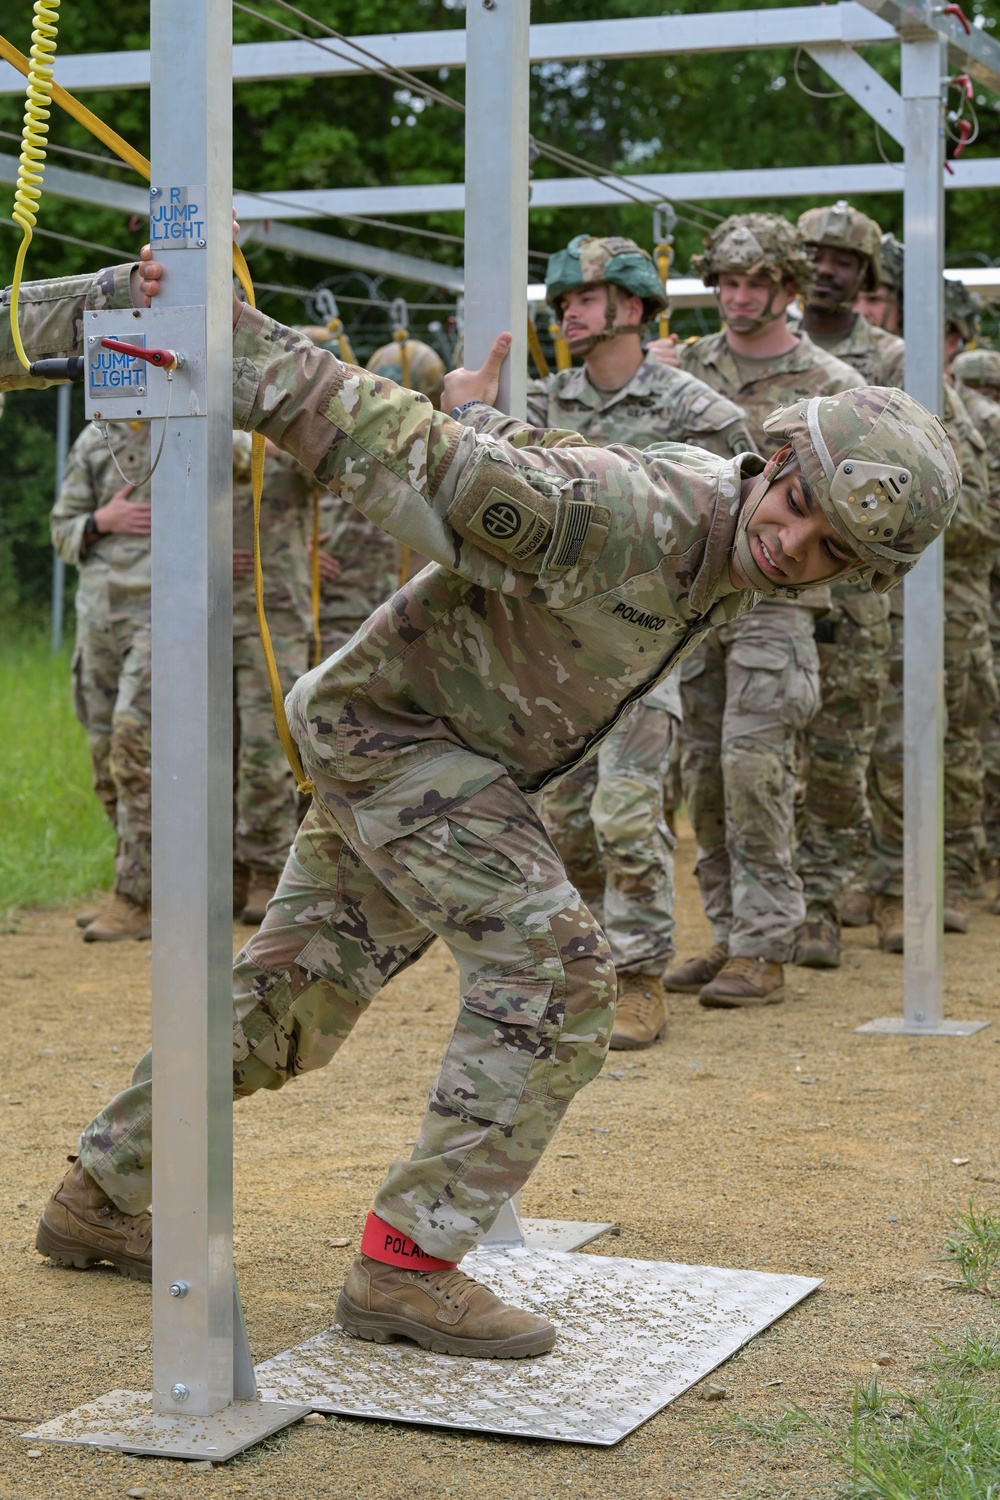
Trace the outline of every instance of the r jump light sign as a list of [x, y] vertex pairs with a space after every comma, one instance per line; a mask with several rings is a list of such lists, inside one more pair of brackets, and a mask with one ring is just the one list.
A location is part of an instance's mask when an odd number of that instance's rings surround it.
[[188, 186], [150, 187], [150, 242], [153, 252], [182, 249], [206, 249], [206, 191], [205, 186]]

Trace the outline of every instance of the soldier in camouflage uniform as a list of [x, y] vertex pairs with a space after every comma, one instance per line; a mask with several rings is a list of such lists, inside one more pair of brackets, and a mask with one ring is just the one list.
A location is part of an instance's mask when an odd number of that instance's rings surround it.
[[[800, 813], [796, 866], [804, 887], [807, 916], [796, 938], [796, 962], [811, 967], [838, 967], [840, 962], [840, 900], [864, 875], [871, 835], [871, 818], [867, 794], [868, 769], [888, 678], [891, 638], [889, 598], [874, 593], [866, 583], [849, 580], [832, 584], [832, 610], [817, 621], [815, 631], [820, 664], [821, 708], [805, 731], [807, 777], [805, 801]], [[881, 284], [881, 232], [877, 223], [842, 201], [829, 208], [812, 209], [801, 215], [797, 225], [812, 259], [813, 277], [801, 325], [813, 342], [857, 371], [865, 383], [880, 386], [902, 386], [904, 341], [870, 324], [853, 306], [860, 292], [874, 293]]]
[[[715, 631], [682, 666], [682, 778], [698, 844], [697, 872], [706, 912], [712, 924], [712, 947], [666, 971], [666, 988], [698, 995], [703, 1006], [728, 1007], [776, 1003], [784, 997], [783, 965], [795, 956], [797, 936], [806, 917], [802, 883], [793, 863], [797, 740], [816, 712], [821, 697], [813, 617], [831, 607], [829, 588], [796, 599], [768, 598], [751, 615]], [[859, 375], [787, 325], [787, 310], [796, 296], [811, 286], [811, 264], [798, 231], [777, 214], [732, 215], [712, 232], [705, 254], [694, 258], [692, 269], [716, 289], [726, 326], [722, 332], [685, 344], [655, 345], [746, 409], [752, 441], [768, 456], [776, 447], [762, 425], [770, 410], [806, 396], [825, 396], [861, 384]]]
[[80, 570], [75, 602], [77, 626], [72, 666], [74, 707], [89, 739], [94, 787], [116, 832], [115, 880], [111, 896], [99, 911], [79, 918], [85, 941], [141, 939], [150, 937], [151, 845], [150, 738], [151, 705], [150, 622], [150, 449], [148, 424], [119, 422], [107, 424], [106, 434], [93, 424], [85, 428], [70, 450], [60, 491], [50, 519], [53, 544], [60, 557]]
[[[458, 961], [464, 1000], [411, 1160], [390, 1168], [338, 1303], [337, 1320], [352, 1334], [384, 1341], [402, 1335], [440, 1352], [510, 1358], [551, 1349], [556, 1330], [544, 1320], [502, 1303], [455, 1265], [535, 1166], [575, 1092], [601, 1068], [611, 1028], [615, 981], [608, 948], [525, 798], [598, 745], [624, 707], [650, 690], [713, 624], [737, 617], [761, 590], [803, 588], [846, 569], [865, 569], [890, 588], [946, 523], [960, 476], [941, 425], [907, 396], [867, 390], [801, 402], [769, 419], [769, 438], [786, 439], [770, 464], [753, 455], [730, 461], [676, 443], [638, 450], [588, 448], [576, 434], [547, 435], [489, 409], [509, 337], [498, 339], [484, 369], [457, 377], [451, 418], [435, 412], [425, 398], [377, 382], [246, 306], [234, 325], [234, 412], [240, 427], [261, 429], [321, 480], [436, 563], [381, 609], [327, 670], [307, 674], [289, 696], [290, 722], [316, 793], [262, 927], [235, 961], [234, 1088], [241, 1097], [327, 1063], [379, 989], [441, 935]], [[82, 1267], [104, 1260], [149, 1279], [151, 1108], [148, 1056], [125, 1089], [82, 1134], [81, 1155], [47, 1203], [36, 1242], [43, 1255]], [[92, 282], [22, 289], [22, 335], [31, 354], [74, 351], [74, 334]], [[0, 389], [22, 376], [0, 323]], [[163, 268], [151, 264], [139, 286], [154, 291]], [[664, 621], [657, 631], [636, 624], [636, 611]], [[851, 488], [857, 464], [869, 475], [862, 490]], [[888, 482], [905, 471], [904, 491]]]
[[[234, 754], [234, 908], [243, 924], [258, 926], [274, 891], [299, 824], [296, 785], [276, 732], [269, 683], [258, 629], [253, 580], [253, 510], [249, 435], [237, 431], [233, 449], [233, 531], [234, 553], [233, 612]], [[286, 693], [309, 666], [309, 647], [313, 637], [311, 590], [306, 548], [320, 486], [290, 455], [267, 443], [260, 522], [265, 611], [281, 686]]]
[[[946, 723], [944, 747], [944, 931], [964, 934], [968, 929], [970, 892], [976, 887], [984, 839], [981, 727], [995, 709], [998, 695], [989, 634], [989, 576], [991, 555], [998, 541], [997, 512], [991, 503], [984, 442], [949, 378], [944, 387], [944, 423], [961, 466], [963, 479], [956, 510], [944, 540], [944, 643]], [[884, 951], [903, 952], [903, 599], [901, 591], [892, 601], [890, 674], [871, 762], [870, 794], [873, 822], [868, 882], [874, 893], [879, 945]], [[945, 279], [946, 359], [950, 359], [975, 332], [976, 307], [961, 283]]]
[[[611, 1047], [632, 1050], [651, 1046], [665, 1030], [667, 1017], [661, 975], [674, 954], [674, 838], [664, 819], [664, 782], [680, 717], [679, 684], [673, 675], [635, 706], [593, 757], [568, 773], [544, 796], [543, 819], [568, 873], [606, 932], [618, 980], [618, 1000]], [[642, 353], [641, 337], [649, 320], [667, 304], [652, 258], [630, 239], [578, 236], [548, 261], [546, 299], [560, 317], [568, 347], [584, 363], [529, 384], [527, 420], [538, 428], [576, 430], [591, 445], [621, 443], [643, 449], [659, 441], [686, 441], [728, 458], [752, 448], [740, 409], [701, 381]]]
[[[991, 508], [995, 515], [1000, 493], [1000, 351], [978, 348], [958, 354], [952, 361], [951, 370], [960, 396], [986, 445], [986, 460], [989, 477]], [[982, 728], [985, 858], [999, 882], [991, 911], [1000, 916], [1000, 706], [996, 706]], [[995, 675], [1000, 676], [1000, 551], [993, 551], [990, 578], [990, 625]]]

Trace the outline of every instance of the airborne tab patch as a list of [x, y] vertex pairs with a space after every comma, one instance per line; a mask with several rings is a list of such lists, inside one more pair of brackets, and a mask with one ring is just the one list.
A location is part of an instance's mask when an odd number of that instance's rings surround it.
[[468, 538], [501, 561], [524, 561], [543, 549], [551, 536], [556, 517], [556, 500], [539, 492], [513, 469], [495, 461], [489, 461], [481, 465], [446, 516], [447, 523], [460, 535]]

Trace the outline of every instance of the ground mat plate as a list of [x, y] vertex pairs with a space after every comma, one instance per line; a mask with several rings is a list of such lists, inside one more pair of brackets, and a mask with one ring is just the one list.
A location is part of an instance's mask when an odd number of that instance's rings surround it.
[[531, 1249], [479, 1250], [465, 1258], [462, 1267], [504, 1298], [550, 1318], [560, 1330], [554, 1351], [533, 1360], [468, 1360], [430, 1354], [404, 1341], [380, 1346], [330, 1329], [256, 1367], [262, 1399], [301, 1403], [319, 1411], [491, 1433], [606, 1446], [613, 1445], [689, 1388], [820, 1285], [813, 1278]]

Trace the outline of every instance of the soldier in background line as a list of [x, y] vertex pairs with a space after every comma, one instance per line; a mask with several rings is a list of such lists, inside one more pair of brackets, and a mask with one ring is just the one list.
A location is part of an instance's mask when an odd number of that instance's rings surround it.
[[[995, 510], [1000, 496], [1000, 352], [993, 349], [978, 348], [960, 353], [952, 360], [951, 369], [958, 391], [986, 445], [986, 462], [989, 475], [991, 507]], [[993, 913], [1000, 916], [1000, 708], [999, 704], [983, 723], [982, 733], [985, 856], [990, 874], [997, 879], [997, 887], [992, 906]], [[995, 673], [1000, 679], [1000, 549], [1000, 545], [992, 554], [990, 578], [990, 629]]]
[[[633, 1050], [650, 1046], [665, 1032], [667, 1018], [661, 974], [674, 955], [674, 837], [665, 821], [664, 788], [681, 713], [679, 683], [671, 675], [635, 706], [603, 743], [597, 755], [566, 774], [543, 798], [543, 819], [570, 876], [600, 922], [609, 941], [618, 981], [618, 999], [611, 1048]], [[686, 442], [728, 458], [752, 448], [741, 409], [700, 380], [644, 354], [641, 339], [648, 322], [667, 305], [664, 290], [650, 256], [629, 238], [578, 236], [549, 259], [546, 282], [546, 300], [560, 318], [569, 349], [583, 363], [529, 384], [526, 419], [537, 428], [575, 430], [591, 445], [625, 444], [644, 449], [661, 442]]]
[[[719, 627], [682, 664], [682, 780], [698, 844], [697, 876], [712, 929], [712, 948], [670, 968], [663, 979], [667, 990], [698, 994], [701, 1005], [727, 1008], [778, 1003], [784, 998], [784, 963], [792, 961], [806, 914], [802, 883], [794, 864], [797, 739], [818, 708], [820, 692], [813, 617], [830, 609], [830, 588], [815, 589], [795, 598], [782, 597], [780, 570], [771, 559], [776, 589], [749, 615]], [[799, 232], [779, 214], [732, 215], [713, 230], [703, 254], [693, 258], [692, 270], [717, 292], [724, 330], [686, 344], [657, 340], [653, 352], [696, 374], [746, 410], [751, 440], [768, 457], [775, 451], [763, 421], [774, 408], [806, 397], [825, 397], [862, 383], [855, 371], [788, 327], [787, 310], [812, 285], [812, 267]]]

